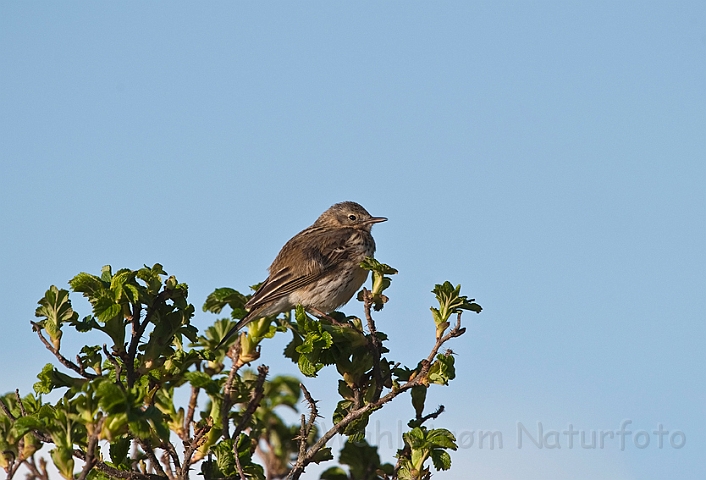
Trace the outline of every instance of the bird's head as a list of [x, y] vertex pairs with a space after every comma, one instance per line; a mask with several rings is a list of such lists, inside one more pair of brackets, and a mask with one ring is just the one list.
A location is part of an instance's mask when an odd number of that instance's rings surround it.
[[369, 232], [373, 224], [383, 222], [388, 219], [384, 217], [373, 217], [360, 204], [350, 201], [346, 201], [334, 205], [324, 212], [316, 221], [313, 225], [337, 228], [344, 227], [362, 229]]

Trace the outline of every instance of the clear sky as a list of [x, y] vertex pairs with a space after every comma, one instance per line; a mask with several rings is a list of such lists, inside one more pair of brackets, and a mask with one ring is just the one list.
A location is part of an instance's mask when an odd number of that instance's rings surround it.
[[[433, 425], [453, 429], [463, 441], [443, 479], [700, 479], [706, 471], [706, 108], [706, 2], [510, 2], [148, 2], [1, 2], [0, 7], [0, 373], [0, 391], [29, 391], [42, 365], [53, 360], [29, 328], [37, 301], [51, 284], [62, 286], [79, 271], [98, 272], [103, 264], [134, 268], [158, 262], [188, 285], [201, 330], [216, 318], [199, 310], [207, 294], [221, 285], [241, 289], [260, 281], [281, 245], [336, 201], [353, 200], [390, 221], [374, 227], [379, 259], [399, 269], [389, 293], [391, 301], [376, 319], [391, 339], [392, 356], [411, 365], [427, 353], [433, 340], [431, 287], [449, 279], [484, 306], [483, 314], [464, 316], [469, 332], [450, 346], [457, 354], [458, 378], [447, 388], [434, 388], [428, 405], [445, 404], [447, 411]], [[381, 412], [368, 437], [390, 461], [398, 442], [385, 435], [413, 415], [408, 399], [401, 399]], [[577, 434], [570, 449], [565, 430], [614, 434], [627, 419], [625, 449], [607, 435], [603, 448], [583, 449]], [[329, 414], [337, 398], [330, 391], [334, 374], [307, 383]], [[278, 372], [296, 372], [281, 356], [282, 338], [265, 347], [262, 359]], [[517, 448], [519, 423], [536, 438], [539, 421], [548, 441], [541, 450], [523, 433], [523, 448]], [[479, 447], [479, 431], [502, 433], [503, 448]], [[361, 304], [353, 301], [344, 311], [361, 315]], [[90, 313], [80, 297], [74, 299], [81, 315]], [[658, 424], [668, 431], [659, 449]]]

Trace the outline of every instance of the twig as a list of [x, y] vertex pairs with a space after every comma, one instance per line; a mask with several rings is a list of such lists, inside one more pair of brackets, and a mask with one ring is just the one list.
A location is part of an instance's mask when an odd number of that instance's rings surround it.
[[362, 417], [370, 412], [379, 408], [391, 401], [396, 397], [417, 385], [422, 384], [427, 380], [428, 373], [433, 361], [442, 345], [449, 340], [465, 333], [465, 328], [460, 327], [461, 314], [459, 313], [456, 324], [447, 334], [437, 339], [430, 353], [426, 359], [422, 360], [422, 365], [418, 374], [406, 382], [402, 385], [376, 400], [349, 412], [343, 419], [322, 435], [316, 443], [311, 447], [307, 451], [303, 458], [298, 458], [288, 475], [287, 479], [295, 480], [299, 478], [307, 465], [313, 461], [314, 456], [319, 452], [334, 435], [352, 422]]
[[[212, 427], [212, 419], [209, 417], [206, 424], [201, 426], [195, 430], [194, 438], [189, 442], [184, 451], [184, 461], [181, 467], [181, 478], [187, 478], [189, 467], [199, 459], [192, 461], [193, 455], [207, 439], [206, 436]], [[175, 464], [179, 463], [178, 457], [176, 457]]]
[[297, 439], [299, 446], [299, 450], [297, 460], [297, 464], [301, 461], [303, 462], [306, 456], [308, 442], [307, 441], [308, 436], [307, 432], [306, 423], [306, 416], [303, 414], [301, 414], [300, 419], [301, 424], [300, 429], [300, 433]]
[[165, 472], [167, 476], [170, 480], [175, 480], [174, 472], [171, 467], [171, 463], [170, 460], [171, 458], [169, 452], [165, 449], [164, 452], [160, 459], [165, 468]]
[[[39, 457], [39, 466], [35, 463], [34, 456], [32, 456], [24, 463], [30, 471], [32, 476], [30, 477], [33, 479], [45, 480], [49, 480], [48, 474], [46, 468], [46, 461], [43, 457]], [[29, 474], [26, 478], [30, 478]]]
[[29, 322], [33, 325], [33, 330], [37, 333], [39, 338], [48, 350], [55, 355], [58, 360], [66, 367], [72, 370], [87, 379], [94, 379], [98, 376], [87, 372], [84, 369], [62, 355], [42, 334], [42, 328], [37, 322]]
[[[47, 443], [53, 443], [52, 438], [44, 433], [38, 430], [33, 430], [32, 433], [39, 441]], [[20, 395], [19, 389], [15, 389], [15, 395], [21, 414], [23, 417], [27, 415], [25, 408]]]
[[306, 454], [308, 443], [308, 439], [317, 417], [319, 416], [316, 404], [318, 402], [314, 400], [310, 393], [302, 383], [300, 383], [300, 387], [307, 402], [310, 412], [308, 422], [304, 414], [301, 415], [301, 422], [300, 433], [297, 439], [299, 444], [299, 451], [297, 461], [303, 460]]
[[84, 466], [77, 480], [85, 480], [90, 471], [95, 465], [97, 460], [95, 457], [95, 450], [98, 442], [98, 438], [101, 432], [103, 424], [105, 421], [106, 417], [101, 417], [94, 426], [94, 430], [89, 437], [87, 446]]
[[191, 432], [191, 425], [193, 422], [195, 411], [197, 404], [198, 396], [200, 392], [200, 388], [192, 386], [191, 393], [188, 406], [187, 414], [184, 420], [183, 431], [183, 435], [182, 439], [189, 439]]
[[233, 405], [231, 396], [233, 383], [238, 370], [243, 365], [240, 361], [241, 347], [240, 335], [236, 340], [228, 350], [227, 356], [232, 359], [232, 366], [225, 384], [224, 387], [224, 397], [222, 409], [222, 416], [221, 420], [222, 426], [222, 434], [225, 440], [231, 438], [229, 431], [229, 414], [230, 410]]
[[370, 334], [368, 338], [369, 345], [373, 358], [373, 373], [376, 385], [373, 397], [373, 401], [379, 400], [383, 387], [383, 381], [380, 368], [381, 352], [381, 342], [377, 335], [376, 327], [371, 312], [373, 301], [371, 292], [366, 289], [368, 288], [363, 288], [364, 309], [367, 323]]
[[173, 444], [169, 442], [163, 442], [160, 446], [169, 456], [174, 464], [176, 471], [181, 470], [181, 462], [179, 457]]
[[15, 392], [16, 401], [18, 402], [18, 405], [20, 409], [21, 415], [23, 417], [27, 415], [27, 413], [23, 404], [20, 394], [19, 389], [16, 389]]
[[319, 417], [318, 409], [316, 405], [319, 401], [314, 400], [310, 393], [307, 389], [304, 384], [300, 383], [300, 387], [307, 402], [310, 410], [310, 414], [309, 419], [307, 423], [307, 435], [313, 426], [315, 422], [317, 417]]
[[[126, 471], [117, 469], [108, 465], [101, 461], [96, 461], [94, 468], [112, 477], [130, 480], [164, 480], [164, 477], [158, 475], [143, 473], [134, 470]], [[86, 455], [84, 452], [78, 449], [74, 449], [73, 452], [74, 457], [78, 458], [85, 461]]]
[[16, 419], [12, 414], [7, 406], [1, 398], [0, 399], [0, 407], [3, 411], [6, 416], [10, 419], [14, 421]]
[[157, 459], [153, 449], [147, 440], [136, 438], [137, 441], [140, 445], [149, 459], [153, 469], [156, 471], [159, 476], [163, 477], [167, 476], [158, 460]]
[[[147, 321], [141, 324], [140, 320], [141, 310], [141, 304], [137, 303], [133, 305], [133, 311], [131, 319], [131, 337], [127, 352], [120, 352], [122, 353], [121, 357], [126, 367], [126, 379], [128, 387], [132, 387], [136, 379], [135, 377], [134, 360], [137, 352], [137, 348], [140, 339], [147, 325]], [[160, 300], [160, 296], [158, 295], [151, 307], [151, 309], [158, 308], [161, 303]]]
[[433, 419], [435, 419], [443, 413], [445, 409], [444, 405], [439, 405], [438, 409], [432, 413], [422, 417], [417, 420], [417, 424], [421, 425], [428, 420]]
[[103, 351], [107, 358], [113, 365], [115, 369], [116, 383], [122, 387], [123, 385], [120, 379], [122, 371], [122, 367], [118, 361], [107, 349], [107, 345], [103, 343]]
[[237, 470], [240, 478], [240, 480], [245, 480], [246, 478], [240, 461], [239, 456], [237, 449], [237, 441], [238, 439], [236, 437], [234, 447], [234, 457], [236, 465]]
[[249, 423], [253, 414], [258, 407], [264, 395], [264, 383], [270, 367], [261, 364], [258, 368], [258, 375], [253, 392], [252, 390], [250, 400], [244, 412], [243, 413], [240, 421], [234, 430], [232, 438], [237, 439], [240, 433], [245, 430]]

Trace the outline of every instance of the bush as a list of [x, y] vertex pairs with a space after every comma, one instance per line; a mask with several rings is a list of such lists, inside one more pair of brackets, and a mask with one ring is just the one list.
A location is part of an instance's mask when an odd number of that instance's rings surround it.
[[[340, 466], [329, 468], [321, 476], [321, 480], [368, 479], [429, 479], [431, 466], [440, 471], [451, 467], [450, 450], [456, 450], [455, 437], [446, 429], [428, 429], [423, 423], [441, 414], [443, 407], [424, 415], [426, 393], [431, 384], [446, 385], [455, 377], [453, 352], [439, 350], [450, 340], [463, 334], [461, 311], [481, 312], [481, 307], [447, 282], [433, 288], [440, 306], [431, 309], [437, 332], [430, 353], [410, 369], [387, 357], [386, 335], [377, 329], [371, 313], [382, 309], [388, 298], [383, 294], [396, 270], [369, 258], [361, 265], [372, 272], [372, 290], [362, 289], [357, 298], [364, 303], [365, 318], [348, 317], [337, 311], [323, 318], [313, 318], [300, 306], [292, 313], [257, 320], [221, 347], [217, 346], [227, 331], [246, 314], [244, 306], [250, 296], [229, 288], [217, 288], [206, 300], [203, 310], [218, 314], [229, 307], [230, 317], [217, 320], [201, 334], [190, 322], [195, 310], [187, 301], [188, 287], [156, 265], [135, 270], [103, 268], [100, 276], [80, 272], [69, 283], [71, 291], [83, 294], [93, 306], [93, 313], [81, 319], [72, 307], [68, 291], [51, 286], [39, 303], [33, 329], [63, 368], [48, 363], [40, 372], [32, 394], [9, 393], [0, 398], [0, 463], [11, 479], [23, 464], [29, 471], [28, 479], [48, 480], [46, 460], [37, 453], [44, 444], [51, 444], [50, 458], [64, 479], [186, 480], [194, 467], [208, 480], [217, 478], [298, 479], [309, 464], [334, 459], [327, 442], [337, 433], [348, 437], [339, 457]], [[261, 365], [254, 371], [243, 368], [259, 359], [261, 342], [288, 331], [293, 337], [283, 354], [297, 364], [303, 376], [313, 377], [323, 368], [334, 365], [340, 376], [337, 387], [341, 399], [332, 414], [332, 428], [325, 432], [317, 430], [318, 403], [299, 380], [290, 376], [268, 377], [268, 366]], [[382, 463], [375, 447], [364, 442], [365, 428], [372, 414], [408, 390], [416, 413], [403, 437], [404, 449], [398, 450], [396, 464]], [[108, 336], [105, 345], [84, 346], [73, 360], [61, 351], [62, 335], [68, 326], [80, 333], [97, 330]], [[276, 411], [282, 405], [295, 410], [302, 399], [309, 408], [297, 425], [287, 425]], [[177, 406], [173, 398], [180, 387], [190, 391], [188, 405]], [[66, 393], [55, 403], [45, 403], [41, 396], [63, 388]]]

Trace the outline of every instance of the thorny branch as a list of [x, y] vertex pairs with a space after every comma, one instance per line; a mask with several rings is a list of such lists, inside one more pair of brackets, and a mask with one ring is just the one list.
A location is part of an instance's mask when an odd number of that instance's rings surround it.
[[[304, 455], [300, 455], [286, 478], [292, 480], [299, 479], [307, 465], [312, 462], [314, 457], [328, 442], [338, 432], [354, 421], [359, 419], [370, 412], [381, 407], [403, 393], [418, 385], [425, 384], [428, 380], [428, 374], [433, 361], [442, 345], [451, 339], [460, 336], [465, 333], [466, 329], [461, 327], [461, 312], [459, 312], [455, 326], [444, 335], [437, 339], [427, 358], [421, 361], [421, 369], [406, 382], [398, 387], [394, 387], [390, 392], [374, 401], [366, 404], [349, 412], [343, 419], [322, 435], [316, 443], [308, 449]], [[370, 321], [374, 327], [374, 322], [370, 316]]]
[[318, 402], [314, 400], [310, 393], [302, 383], [300, 383], [300, 387], [307, 402], [310, 412], [308, 421], [303, 413], [301, 416], [301, 422], [300, 433], [297, 439], [299, 444], [299, 451], [297, 459], [297, 462], [304, 459], [306, 455], [306, 451], [308, 443], [308, 439], [317, 417], [319, 417], [316, 403]]

